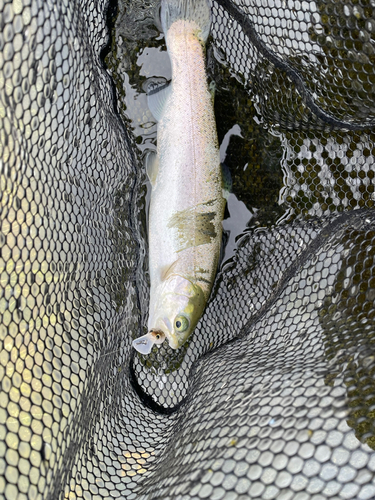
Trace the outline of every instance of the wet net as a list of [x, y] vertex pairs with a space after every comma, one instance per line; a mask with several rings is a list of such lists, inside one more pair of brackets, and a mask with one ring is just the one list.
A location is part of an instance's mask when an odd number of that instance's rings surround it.
[[[173, 352], [166, 343], [146, 357], [134, 352], [130, 342], [145, 332], [149, 292], [146, 219], [148, 196], [141, 155], [155, 145], [155, 124], [146, 112], [144, 84], [148, 78], [168, 78], [143, 64], [147, 53], [167, 56], [158, 20], [158, 1], [125, 1], [114, 6], [98, 1], [13, 0], [0, 2], [0, 466], [0, 497], [8, 500], [137, 498], [314, 500], [375, 498], [375, 217], [374, 213], [375, 35], [375, 6], [372, 0], [349, 1], [247, 0], [242, 2], [214, 1], [212, 33], [207, 48], [209, 77], [217, 83], [215, 111], [220, 142], [227, 143], [226, 160], [233, 178], [233, 197], [224, 223], [226, 248], [206, 312], [185, 348]], [[240, 217], [233, 207], [248, 207], [242, 228], [236, 233], [234, 221]]]

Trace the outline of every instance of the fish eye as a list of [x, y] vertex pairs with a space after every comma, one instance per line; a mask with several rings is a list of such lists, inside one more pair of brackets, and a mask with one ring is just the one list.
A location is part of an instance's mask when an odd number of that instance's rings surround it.
[[180, 315], [175, 318], [175, 323], [174, 321], [175, 329], [179, 332], [183, 332], [187, 330], [189, 326], [189, 320], [184, 316]]

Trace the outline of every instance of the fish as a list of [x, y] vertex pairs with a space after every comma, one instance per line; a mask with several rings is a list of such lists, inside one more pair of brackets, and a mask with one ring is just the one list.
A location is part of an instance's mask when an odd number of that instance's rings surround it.
[[133, 342], [134, 348], [143, 354], [149, 354], [154, 344], [160, 344], [167, 339], [172, 349], [177, 349], [184, 345], [193, 332], [203, 313], [211, 292], [218, 265], [222, 236], [222, 221], [224, 216], [225, 200], [223, 193], [223, 182], [212, 94], [208, 85], [205, 61], [205, 45], [210, 31], [211, 19], [210, 7], [207, 0], [161, 0], [161, 20], [172, 69], [171, 83], [149, 93], [148, 100], [150, 110], [157, 121], [157, 154], [149, 154], [146, 163], [146, 169], [151, 185], [148, 232], [149, 248], [150, 290], [148, 333]]

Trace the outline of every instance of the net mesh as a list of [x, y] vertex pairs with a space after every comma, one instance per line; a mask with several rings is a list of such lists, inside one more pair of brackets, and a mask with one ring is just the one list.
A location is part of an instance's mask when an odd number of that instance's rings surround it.
[[[214, 1], [212, 35], [208, 48], [208, 72], [218, 82], [216, 112], [220, 141], [231, 126], [240, 123], [242, 135], [232, 138], [226, 153], [236, 196], [252, 208], [253, 217], [237, 239], [233, 254], [222, 262], [208, 306], [192, 338], [181, 350], [173, 351], [165, 343], [147, 356], [136, 355], [130, 342], [145, 331], [149, 293], [146, 230], [147, 187], [141, 161], [142, 153], [155, 142], [155, 125], [145, 111], [144, 74], [137, 79], [137, 58], [148, 47], [166, 53], [158, 22], [158, 2], [125, 1], [108, 14], [106, 2], [14, 0], [0, 3], [0, 345], [0, 497], [9, 500], [76, 498], [175, 498], [315, 500], [328, 499], [370, 499], [375, 497], [375, 305], [374, 133], [375, 51], [375, 8], [369, 0], [350, 3], [264, 0], [240, 2]], [[225, 235], [228, 249], [231, 239], [230, 229]]]

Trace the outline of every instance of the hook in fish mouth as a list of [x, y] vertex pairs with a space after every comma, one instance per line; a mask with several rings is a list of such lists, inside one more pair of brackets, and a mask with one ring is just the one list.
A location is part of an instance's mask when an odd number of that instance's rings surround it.
[[134, 340], [132, 344], [135, 349], [142, 354], [149, 354], [151, 351], [154, 344], [159, 345], [163, 343], [166, 337], [165, 333], [161, 330], [157, 329], [151, 329], [147, 334], [138, 338]]
[[164, 342], [164, 341], [166, 337], [165, 333], [162, 330], [158, 329], [151, 329], [149, 333], [154, 339], [154, 343], [158, 345]]

